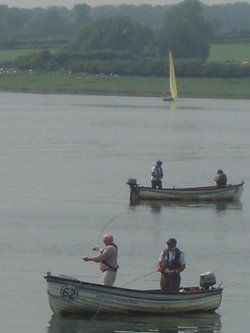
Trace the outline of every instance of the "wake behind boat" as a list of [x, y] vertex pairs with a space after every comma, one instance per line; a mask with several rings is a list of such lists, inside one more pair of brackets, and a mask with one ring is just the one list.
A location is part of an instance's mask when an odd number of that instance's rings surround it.
[[210, 272], [200, 275], [200, 287], [195, 287], [183, 288], [178, 292], [166, 294], [162, 294], [160, 290], [141, 290], [107, 286], [83, 281], [74, 278], [58, 275], [60, 276], [51, 275], [49, 272], [44, 276], [48, 284], [48, 289], [49, 303], [52, 310], [55, 314], [73, 313], [92, 314], [153, 314], [162, 315], [178, 313], [205, 312], [216, 310], [221, 305], [222, 293], [222, 288], [214, 286], [216, 282], [215, 275]]
[[127, 182], [130, 188], [130, 201], [133, 203], [137, 202], [141, 199], [142, 200], [150, 200], [154, 199], [156, 200], [195, 201], [230, 201], [239, 200], [243, 191], [244, 182], [235, 185], [229, 184], [225, 187], [210, 186], [196, 187], [175, 187], [171, 188], [155, 189], [137, 184], [137, 180], [131, 177]]

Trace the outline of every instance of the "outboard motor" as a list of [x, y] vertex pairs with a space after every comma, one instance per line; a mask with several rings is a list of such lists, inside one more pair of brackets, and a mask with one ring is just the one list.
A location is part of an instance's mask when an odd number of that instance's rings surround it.
[[203, 289], [207, 289], [207, 290], [211, 287], [216, 284], [216, 278], [214, 273], [212, 272], [207, 272], [205, 273], [200, 275], [200, 287]]
[[128, 186], [129, 184], [130, 190], [130, 203], [133, 205], [138, 203], [139, 201], [139, 191], [138, 187], [137, 180], [133, 178], [129, 178], [127, 182]]
[[128, 185], [131, 186], [137, 186], [137, 180], [133, 178], [129, 178], [127, 182]]

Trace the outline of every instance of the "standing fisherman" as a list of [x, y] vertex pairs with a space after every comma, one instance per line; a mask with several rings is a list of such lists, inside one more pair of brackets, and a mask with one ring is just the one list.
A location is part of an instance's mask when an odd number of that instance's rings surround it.
[[158, 160], [154, 166], [152, 167], [151, 178], [151, 185], [154, 189], [158, 187], [160, 190], [162, 187], [162, 181], [163, 175], [164, 177], [163, 171], [161, 166], [163, 162], [159, 160]]
[[157, 264], [157, 269], [161, 274], [160, 285], [162, 293], [173, 292], [178, 292], [180, 288], [181, 277], [180, 274], [185, 268], [185, 262], [184, 253], [176, 247], [177, 240], [171, 237], [166, 243], [167, 247], [161, 252], [159, 260]]
[[104, 285], [113, 286], [115, 282], [117, 272], [118, 268], [119, 267], [117, 263], [118, 253], [118, 249], [117, 245], [113, 242], [113, 236], [108, 234], [104, 234], [103, 241], [105, 245], [105, 248], [101, 248], [99, 244], [94, 248], [94, 249], [100, 253], [98, 256], [92, 257], [83, 257], [83, 260], [87, 262], [88, 261], [93, 261], [97, 263], [100, 263], [100, 269], [103, 273], [102, 279]]

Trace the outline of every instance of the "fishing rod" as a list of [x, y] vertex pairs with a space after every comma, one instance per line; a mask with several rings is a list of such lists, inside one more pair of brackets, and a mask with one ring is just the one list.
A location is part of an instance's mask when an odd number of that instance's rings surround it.
[[136, 278], [131, 280], [125, 284], [125, 286], [131, 283], [132, 282], [136, 281], [143, 278], [153, 274], [154, 273], [158, 272], [159, 271], [156, 270], [152, 271], [143, 275], [140, 276]]
[[[97, 240], [97, 244], [99, 244], [101, 237], [103, 233], [107, 226], [115, 220], [124, 215], [132, 213], [130, 212], [124, 212], [122, 213], [121, 213], [113, 217], [109, 220], [107, 222], [103, 227], [100, 232]], [[95, 251], [97, 250], [95, 246], [92, 250]]]

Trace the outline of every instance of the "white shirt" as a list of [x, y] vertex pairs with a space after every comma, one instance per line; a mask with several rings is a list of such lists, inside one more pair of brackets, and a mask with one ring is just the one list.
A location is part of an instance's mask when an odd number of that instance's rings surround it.
[[[156, 165], [152, 167], [152, 171], [151, 180], [157, 180], [160, 178], [161, 179], [163, 175], [163, 173], [162, 168], [158, 167], [156, 166], [158, 165]], [[156, 175], [158, 177], [160, 177], [158, 178], [154, 177], [153, 175]], [[162, 175], [161, 173], [162, 170]]]

